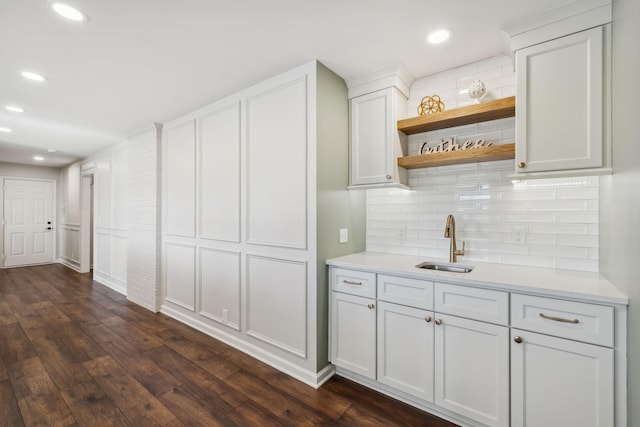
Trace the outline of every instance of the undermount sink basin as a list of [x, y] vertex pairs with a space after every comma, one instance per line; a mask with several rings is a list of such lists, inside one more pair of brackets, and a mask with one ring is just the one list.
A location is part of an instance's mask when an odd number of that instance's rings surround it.
[[416, 264], [416, 268], [443, 271], [459, 273], [467, 273], [471, 272], [474, 268], [473, 266], [454, 264], [448, 263], [442, 263], [424, 262], [417, 265]]

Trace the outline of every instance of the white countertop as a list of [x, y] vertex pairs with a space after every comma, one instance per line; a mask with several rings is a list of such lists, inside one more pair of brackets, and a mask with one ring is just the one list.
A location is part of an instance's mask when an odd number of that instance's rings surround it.
[[404, 255], [398, 255], [370, 252], [363, 252], [327, 260], [327, 265], [354, 269], [374, 271], [378, 273], [399, 275], [416, 278], [477, 286], [514, 292], [524, 292], [543, 296], [562, 297], [587, 301], [628, 305], [628, 298], [599, 273], [595, 273], [484, 263], [459, 259], [458, 265], [474, 266], [473, 272], [460, 273], [420, 269], [414, 266], [426, 261], [448, 264], [447, 260]]

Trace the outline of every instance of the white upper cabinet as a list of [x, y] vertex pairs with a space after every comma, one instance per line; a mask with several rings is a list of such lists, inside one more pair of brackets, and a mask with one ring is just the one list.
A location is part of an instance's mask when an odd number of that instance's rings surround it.
[[348, 80], [349, 114], [350, 171], [349, 189], [361, 189], [381, 187], [407, 187], [407, 171], [397, 165], [397, 158], [407, 156], [407, 136], [397, 130], [397, 121], [407, 117], [407, 101], [414, 78], [401, 65], [377, 70], [360, 77]]
[[558, 176], [573, 176], [611, 174], [610, 109], [610, 75], [611, 5], [588, 2], [579, 4], [560, 8], [547, 23], [543, 17], [531, 17], [527, 22], [505, 26], [505, 30], [511, 34], [511, 44], [514, 51], [517, 80], [516, 107], [516, 178], [542, 178]]
[[603, 113], [603, 85], [604, 79], [603, 26], [523, 49], [516, 53], [517, 84], [516, 109], [516, 153], [517, 173], [540, 172], [598, 168], [605, 167]]
[[368, 186], [407, 185], [407, 174], [405, 170], [397, 166], [397, 158], [406, 155], [406, 136], [398, 131], [396, 126], [397, 120], [406, 117], [407, 100], [396, 88], [389, 88], [350, 99], [350, 137], [351, 157], [350, 186]]

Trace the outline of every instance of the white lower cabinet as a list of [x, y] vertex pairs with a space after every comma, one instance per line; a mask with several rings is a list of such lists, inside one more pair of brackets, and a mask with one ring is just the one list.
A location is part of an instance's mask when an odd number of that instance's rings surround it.
[[513, 328], [511, 347], [511, 388], [512, 426], [543, 427], [579, 426], [584, 427], [606, 427], [614, 425], [614, 349], [520, 330]]
[[436, 313], [435, 324], [435, 404], [439, 406], [490, 426], [509, 426], [509, 331], [507, 327]]
[[616, 313], [612, 305], [535, 295], [391, 275], [369, 271], [332, 268], [331, 327], [330, 333], [331, 359], [339, 373], [466, 426], [517, 427], [609, 427], [625, 425], [624, 408], [616, 399], [625, 394], [616, 381], [615, 367], [618, 362], [614, 345]]
[[371, 379], [376, 379], [376, 319], [375, 300], [337, 292], [332, 292], [331, 335], [331, 362], [335, 365]]
[[433, 402], [434, 362], [434, 353], [433, 348], [434, 342], [433, 313], [425, 310], [384, 302], [379, 302], [377, 311], [378, 323], [378, 381], [429, 402]]

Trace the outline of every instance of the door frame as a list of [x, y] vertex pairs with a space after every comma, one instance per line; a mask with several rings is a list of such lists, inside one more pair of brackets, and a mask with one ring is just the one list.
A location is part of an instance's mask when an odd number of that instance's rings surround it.
[[[95, 233], [95, 221], [93, 221], [93, 227], [91, 226], [92, 222], [92, 217], [95, 212], [95, 197], [92, 198], [94, 178], [95, 177], [93, 164], [91, 163], [83, 170], [81, 170], [80, 194], [81, 214], [79, 238], [79, 273], [87, 273], [91, 271], [92, 263], [91, 251], [92, 251], [91, 238]], [[95, 238], [93, 242], [95, 245]], [[95, 250], [92, 252], [95, 254]]]
[[48, 182], [52, 183], [53, 194], [52, 195], [52, 259], [51, 264], [56, 263], [58, 258], [57, 237], [58, 228], [57, 217], [57, 180], [14, 176], [0, 176], [0, 221], [2, 221], [2, 227], [0, 227], [0, 268], [4, 268], [4, 225], [5, 221], [4, 214], [4, 195], [5, 181], [8, 180], [36, 181], [43, 182]]

